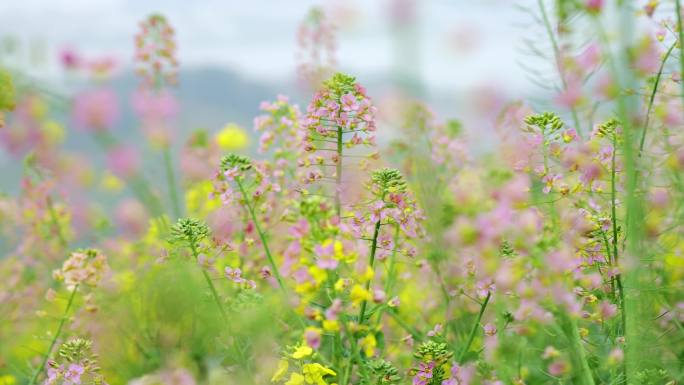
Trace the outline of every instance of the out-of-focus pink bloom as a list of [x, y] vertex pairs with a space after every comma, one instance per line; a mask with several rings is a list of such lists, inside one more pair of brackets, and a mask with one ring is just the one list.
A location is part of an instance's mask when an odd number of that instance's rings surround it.
[[440, 335], [443, 330], [443, 328], [442, 324], [436, 324], [432, 330], [428, 331], [427, 335], [430, 337], [434, 337], [435, 336]]
[[149, 121], [161, 121], [173, 118], [178, 112], [179, 107], [177, 99], [171, 92], [164, 90], [156, 92], [147, 88], [143, 88], [135, 92], [132, 99], [132, 105], [135, 112], [140, 116], [142, 120]]
[[91, 75], [96, 78], [107, 78], [111, 76], [117, 67], [117, 63], [116, 59], [110, 56], [103, 56], [90, 60], [87, 64], [89, 70]]
[[561, 360], [557, 360], [548, 365], [548, 369], [547, 369], [550, 374], [554, 376], [559, 377], [565, 374], [569, 370], [569, 366], [568, 365], [565, 361]]
[[601, 318], [604, 320], [610, 319], [616, 315], [618, 310], [616, 305], [611, 303], [607, 301], [602, 301], [599, 306]]
[[644, 40], [638, 47], [636, 54], [636, 59], [634, 64], [637, 71], [646, 76], [651, 74], [657, 71], [660, 65], [661, 59], [661, 51], [656, 43], [650, 38]]
[[107, 166], [117, 176], [126, 178], [132, 176], [136, 171], [139, 165], [139, 157], [135, 148], [128, 146], [118, 146], [111, 150], [107, 155]]
[[106, 130], [114, 125], [119, 116], [119, 108], [117, 96], [112, 90], [106, 89], [95, 89], [82, 92], [77, 95], [74, 100], [74, 104], [72, 113], [76, 126], [86, 131], [94, 132]]
[[304, 334], [304, 337], [307, 345], [314, 349], [318, 349], [320, 347], [321, 341], [321, 334], [320, 330], [313, 328], [307, 328], [307, 329]]
[[577, 58], [577, 64], [581, 66], [584, 71], [590, 71], [596, 67], [599, 63], [601, 59], [601, 55], [600, 46], [596, 43], [590, 43], [584, 50]]
[[66, 48], [61, 51], [59, 55], [60, 57], [60, 61], [63, 67], [68, 70], [78, 69], [82, 64], [82, 60], [78, 53], [74, 49]]
[[586, 9], [591, 12], [600, 12], [603, 6], [603, 0], [586, 0], [585, 5]]
[[120, 227], [123, 232], [132, 236], [135, 236], [143, 234], [147, 227], [148, 223], [148, 216], [145, 208], [139, 201], [132, 199], [128, 199], [121, 202], [116, 208], [115, 217]]
[[451, 378], [442, 382], [442, 385], [470, 385], [474, 377], [476, 368], [470, 365], [464, 365], [462, 366], [456, 363], [455, 362], [451, 368]]
[[581, 103], [583, 98], [581, 86], [581, 81], [578, 79], [572, 79], [568, 81], [566, 89], [561, 92], [556, 98], [556, 102], [560, 105], [567, 108], [575, 108]]

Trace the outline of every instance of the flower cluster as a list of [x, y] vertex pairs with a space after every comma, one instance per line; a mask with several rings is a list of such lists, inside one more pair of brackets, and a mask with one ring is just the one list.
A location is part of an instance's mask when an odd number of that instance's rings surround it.
[[89, 249], [74, 252], [64, 262], [61, 268], [53, 271], [53, 277], [59, 281], [64, 281], [68, 288], [73, 289], [80, 285], [86, 285], [92, 287], [97, 286], [109, 269], [106, 256], [102, 254], [99, 250]]
[[97, 362], [96, 356], [91, 353], [92, 341], [81, 338], [76, 338], [63, 343], [58, 350], [58, 360], [51, 360], [48, 362], [47, 375], [44, 385], [74, 385], [84, 383], [90, 383], [96, 385], [106, 385], [104, 378], [100, 373], [100, 368]]
[[160, 87], [163, 83], [176, 84], [178, 62], [176, 56], [176, 44], [174, 38], [175, 33], [173, 28], [169, 24], [164, 16], [159, 14], [155, 14], [150, 16], [140, 24], [140, 31], [135, 37], [135, 44], [136, 50], [135, 57], [138, 62], [137, 72], [145, 79], [145, 84], [149, 87], [156, 88]]

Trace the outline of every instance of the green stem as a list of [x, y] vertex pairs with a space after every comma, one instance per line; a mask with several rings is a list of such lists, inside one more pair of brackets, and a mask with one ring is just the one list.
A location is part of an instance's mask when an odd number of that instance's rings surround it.
[[[375, 258], [377, 247], [377, 241], [379, 234], [381, 223], [380, 218], [375, 225], [371, 248], [371, 252], [369, 262], [369, 267], [372, 269], [374, 265]], [[361, 304], [358, 321], [359, 325], [363, 325], [365, 321], [365, 313], [367, 305], [367, 301], [363, 300]], [[370, 290], [371, 280], [366, 281], [366, 291]]]
[[46, 198], [46, 202], [51, 221], [61, 246], [66, 248], [67, 242], [62, 232], [60, 224], [54, 206], [52, 198], [48, 195]]
[[[214, 284], [204, 268], [202, 268], [202, 272], [205, 279], [214, 299], [216, 304], [220, 311], [225, 322], [228, 320], [227, 314], [222, 304], [221, 303], [220, 298]], [[195, 244], [190, 244], [191, 251], [196, 262], [198, 260], [199, 254]]]
[[657, 73], [655, 78], [653, 88], [650, 97], [645, 119], [644, 127], [640, 141], [639, 150], [639, 157], [642, 154], [645, 142], [646, 135], [649, 125], [650, 117], [654, 103], [655, 98], [666, 62], [677, 44], [675, 41], [666, 52], [661, 62]]
[[[612, 263], [613, 267], [619, 268], [618, 239], [617, 217], [616, 210], [616, 164], [617, 142], [617, 132], [612, 132], [612, 144], [613, 148], [611, 162], [611, 211], [612, 233]], [[619, 271], [615, 278], [618, 291], [620, 312], [621, 316], [620, 321], [620, 329], [618, 335], [623, 336], [625, 335], [626, 327], [626, 319], [624, 295], [621, 273]], [[626, 371], [623, 366], [623, 374], [626, 378]]]
[[342, 138], [343, 134], [342, 127], [338, 125], [337, 130], [337, 152], [336, 173], [335, 198], [335, 203], [336, 213], [339, 218], [341, 215], [341, 201], [340, 192], [342, 179], [342, 165], [343, 145]]
[[162, 150], [163, 154], [167, 183], [170, 196], [172, 204], [172, 207], [175, 218], [180, 218], [181, 214], [181, 208], [179, 199], [176, 187], [175, 175], [173, 171], [173, 167], [172, 162], [170, 148], [168, 144]]
[[[682, 19], [682, 12], [680, 0], [675, 0], [675, 9], [677, 17], [678, 39], [680, 47], [679, 53], [680, 65], [680, 79], [684, 76], [684, 33]], [[681, 90], [681, 96], [684, 104], [684, 81], [680, 80]]]
[[246, 206], [262, 243], [265, 253], [270, 264], [273, 270], [274, 275], [278, 283], [280, 288], [284, 291], [285, 287], [274, 258], [271, 253], [264, 233], [261, 228], [257, 219], [253, 208], [249, 201], [249, 197], [248, 197], [240, 179], [240, 177], [236, 177], [235, 180], [245, 202], [245, 206]]
[[479, 328], [482, 317], [491, 297], [491, 292], [488, 292], [486, 297], [480, 308], [479, 312], [475, 321], [472, 327], [466, 344], [459, 355], [458, 360], [459, 364], [463, 362], [463, 358], [470, 348], [474, 339], [476, 333]]
[[74, 288], [68, 300], [68, 302], [63, 314], [60, 320], [58, 327], [46, 353], [44, 355], [40, 365], [35, 371], [28, 385], [35, 385], [39, 375], [44, 370], [48, 360], [50, 354], [54, 348], [61, 333], [65, 323], [68, 318], [68, 314], [72, 306], [76, 293], [78, 290], [79, 285], [77, 284]]
[[588, 364], [587, 358], [577, 326], [576, 321], [563, 312], [559, 315], [559, 319], [561, 327], [568, 340], [570, 347], [570, 354], [573, 367], [576, 368], [575, 372], [580, 384], [587, 385], [593, 385], [595, 384], [591, 370]]

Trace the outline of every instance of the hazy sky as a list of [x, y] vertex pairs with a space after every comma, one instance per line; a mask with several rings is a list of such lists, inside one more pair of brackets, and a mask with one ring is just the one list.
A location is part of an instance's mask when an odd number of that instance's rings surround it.
[[[354, 15], [340, 20], [338, 60], [341, 68], [352, 73], [369, 75], [387, 72], [393, 62], [390, 26], [386, 16], [390, 0], [197, 0], [1, 0], [0, 5], [0, 35], [13, 34], [23, 42], [44, 38], [53, 53], [65, 45], [77, 48], [86, 54], [113, 53], [126, 65], [132, 56], [132, 37], [137, 29], [137, 22], [152, 12], [163, 12], [177, 29], [180, 61], [184, 65], [228, 66], [246, 76], [258, 78], [284, 79], [294, 75], [297, 26], [312, 6], [316, 5]], [[524, 0], [417, 0], [419, 12], [420, 72], [430, 88], [450, 91], [463, 90], [477, 84], [504, 84], [509, 90], [529, 86], [517, 62], [522, 37], [530, 35], [524, 26], [517, 25], [527, 19], [514, 5]]]

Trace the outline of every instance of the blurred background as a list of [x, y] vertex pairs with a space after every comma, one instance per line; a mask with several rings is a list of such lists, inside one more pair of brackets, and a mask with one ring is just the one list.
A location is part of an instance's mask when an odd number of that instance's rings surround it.
[[[316, 19], [315, 12], [321, 12], [332, 29], [330, 46], [322, 55], [335, 69], [356, 76], [383, 111], [392, 111], [394, 99], [407, 96], [426, 102], [443, 119], [459, 119], [470, 134], [480, 136], [485, 143], [491, 135], [492, 122], [506, 101], [539, 93], [539, 89], [528, 81], [526, 69], [543, 60], [525, 54], [526, 40], [541, 40], [542, 28], [525, 8], [537, 4], [531, 0], [387, 0], [367, 1], [353, 0], [239, 1], [211, 0], [192, 2], [178, 0], [150, 1], [124, 0], [5, 0], [0, 3], [0, 64], [19, 75], [19, 82], [39, 89], [49, 97], [55, 119], [69, 127], [71, 116], [69, 101], [80, 90], [92, 86], [92, 79], [83, 79], [67, 69], [70, 60], [82, 60], [107, 68], [107, 83], [120, 97], [120, 116], [113, 131], [126, 142], [139, 136], [138, 123], [128, 100], [140, 82], [134, 72], [134, 36], [139, 28], [138, 22], [155, 11], [165, 15], [175, 29], [180, 66], [179, 83], [174, 92], [181, 106], [175, 124], [173, 146], [179, 147], [192, 131], [201, 128], [215, 134], [228, 123], [236, 123], [252, 134], [252, 122], [262, 100], [273, 100], [279, 94], [288, 95], [304, 109], [313, 90], [298, 81], [298, 69], [309, 59], [307, 47], [303, 47], [301, 28]], [[21, 172], [12, 156], [5, 150], [0, 155], [0, 169], [7, 177], [3, 179], [3, 190], [14, 191]], [[82, 150], [92, 145], [90, 138], [69, 134], [64, 146]], [[392, 136], [392, 124], [382, 123], [378, 140], [385, 141]], [[252, 139], [249, 146], [252, 150], [257, 146]]]

